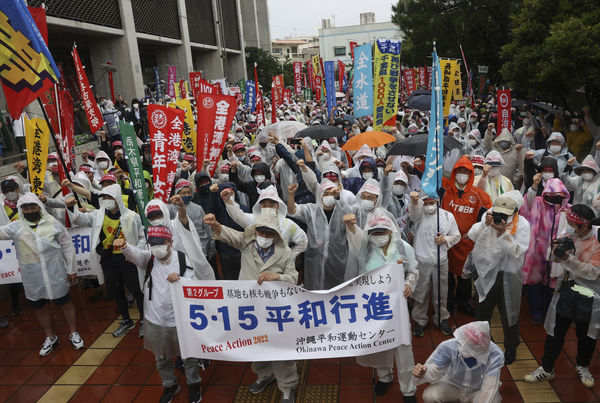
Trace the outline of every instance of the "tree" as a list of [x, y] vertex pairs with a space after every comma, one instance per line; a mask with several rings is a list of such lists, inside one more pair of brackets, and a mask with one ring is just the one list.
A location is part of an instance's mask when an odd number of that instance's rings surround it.
[[283, 66], [284, 82], [285, 86], [293, 86], [294, 84], [293, 68], [293, 64], [294, 63], [287, 59]]
[[247, 72], [249, 79], [254, 79], [254, 63], [257, 63], [257, 72], [259, 83], [263, 86], [265, 95], [267, 91], [270, 91], [272, 79], [273, 76], [283, 73], [283, 70], [276, 59], [267, 52], [260, 48], [254, 47], [245, 47]]
[[522, 8], [511, 17], [511, 39], [502, 49], [501, 53], [504, 63], [501, 70], [502, 74], [513, 87], [527, 93], [529, 97], [547, 100], [568, 109], [573, 102], [572, 95], [575, 90], [582, 89], [596, 122], [600, 117], [600, 8], [595, 0], [525, 0]]

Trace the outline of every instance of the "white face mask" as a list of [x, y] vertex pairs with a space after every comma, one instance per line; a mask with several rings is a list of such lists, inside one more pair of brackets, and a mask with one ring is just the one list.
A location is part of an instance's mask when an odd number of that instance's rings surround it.
[[105, 210], [112, 211], [116, 206], [116, 201], [113, 199], [102, 199], [100, 202], [100, 207], [104, 208]]
[[149, 220], [150, 225], [153, 226], [158, 226], [163, 224], [162, 221], [162, 219], [152, 219], [154, 220]]
[[460, 185], [464, 185], [467, 184], [468, 181], [470, 176], [469, 174], [456, 174], [456, 180]]
[[551, 145], [549, 148], [550, 151], [555, 154], [559, 153], [562, 149], [562, 146], [560, 145]]
[[322, 156], [323, 159], [327, 161], [331, 159], [331, 154], [328, 152], [324, 152]]
[[548, 181], [549, 179], [554, 178], [554, 173], [552, 172], [543, 172], [542, 174], [542, 178], [544, 181]]
[[257, 235], [256, 238], [256, 242], [260, 248], [265, 249], [270, 247], [273, 243], [274, 239], [272, 238], [268, 238]]
[[405, 193], [406, 187], [405, 185], [393, 185], [392, 190], [393, 194], [397, 196], [401, 195]]
[[228, 182], [229, 180], [229, 174], [219, 174], [219, 180], [222, 182]]
[[493, 167], [489, 169], [488, 175], [493, 178], [494, 178], [499, 176], [501, 172], [500, 171], [501, 168], [499, 167]]
[[435, 205], [425, 205], [427, 206], [423, 206], [423, 211], [427, 214], [431, 215], [435, 213], [437, 209], [437, 206]]
[[132, 104], [133, 109], [137, 110], [138, 108], [139, 110], [139, 104], [137, 103], [133, 103], [135, 104]]
[[370, 235], [370, 239], [373, 244], [378, 247], [382, 247], [386, 245], [388, 243], [390, 235], [388, 234], [384, 235], [377, 235], [379, 236]]
[[125, 152], [121, 149], [117, 149], [116, 151], [115, 149], [115, 155], [123, 155], [124, 153]]
[[323, 205], [326, 207], [332, 207], [335, 203], [335, 197], [333, 196], [324, 196], [322, 199]]
[[579, 126], [575, 124], [571, 124], [570, 127], [570, 131], [572, 131], [573, 132], [578, 130], [579, 128]]
[[54, 168], [58, 166], [58, 164], [56, 163], [50, 163], [48, 164], [47, 165], [47, 169], [48, 171], [52, 171]]
[[265, 175], [255, 175], [254, 178], [255, 181], [260, 184], [261, 183], [265, 181], [266, 177]]
[[589, 182], [593, 179], [595, 175], [594, 174], [589, 172], [584, 172], [586, 173], [581, 174], [581, 178], [582, 177], [584, 181]]
[[13, 191], [14, 192], [9, 192], [5, 193], [6, 200], [13, 201], [17, 200], [18, 196], [18, 193]]
[[476, 147], [478, 145], [478, 141], [474, 139], [469, 139], [469, 141], [468, 142], [471, 147]]
[[371, 172], [367, 172], [369, 173], [363, 173], [362, 176], [364, 180], [368, 180], [373, 178], [374, 176], [375, 175]]
[[103, 170], [107, 169], [108, 167], [108, 162], [106, 161], [102, 161], [98, 163], [99, 168]]
[[151, 245], [150, 248], [151, 253], [157, 258], [162, 259], [166, 257], [169, 251], [168, 247], [169, 247], [168, 243], [167, 245]]
[[483, 169], [481, 168], [475, 167], [474, 170], [474, 174], [475, 176], [479, 176], [483, 174]]
[[360, 207], [365, 210], [369, 210], [373, 209], [374, 205], [374, 202], [370, 200], [361, 199], [360, 202]]
[[565, 229], [565, 232], [570, 235], [576, 234], [575, 233], [575, 228], [572, 226], [568, 224], [567, 225]]

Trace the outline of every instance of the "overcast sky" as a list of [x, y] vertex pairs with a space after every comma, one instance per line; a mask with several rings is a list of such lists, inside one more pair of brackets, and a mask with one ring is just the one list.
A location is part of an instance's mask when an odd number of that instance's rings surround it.
[[356, 25], [360, 23], [360, 13], [367, 12], [375, 12], [375, 22], [391, 22], [391, 5], [398, 1], [386, 0], [268, 0], [271, 39], [282, 39], [287, 36], [305, 36], [309, 35], [316, 36], [321, 25], [321, 19], [330, 18], [332, 25], [339, 26]]

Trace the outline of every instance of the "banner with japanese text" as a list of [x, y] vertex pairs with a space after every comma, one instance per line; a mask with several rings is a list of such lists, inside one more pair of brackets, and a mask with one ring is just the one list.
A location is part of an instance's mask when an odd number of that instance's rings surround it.
[[333, 110], [336, 104], [335, 91], [335, 69], [333, 61], [325, 61], [324, 64], [325, 81], [326, 93], [326, 97], [328, 114], [331, 118]]
[[159, 99], [163, 98], [162, 87], [160, 76], [159, 67], [154, 67], [155, 87], [155, 96], [156, 100], [161, 100]]
[[256, 100], [257, 98], [256, 105], [256, 123], [258, 128], [263, 127], [265, 124], [264, 103], [262, 93], [260, 90], [258, 90]]
[[203, 79], [199, 79], [198, 81], [198, 85], [197, 94], [206, 93], [211, 94], [220, 94], [220, 88], [219, 84], [213, 84]]
[[416, 84], [415, 69], [409, 68], [403, 70], [404, 79], [407, 93], [410, 96], [412, 92], [416, 90]]
[[351, 53], [351, 57], [353, 61], [354, 59], [354, 55], [355, 49], [358, 45], [359, 44], [355, 41], [350, 41], [349, 44], [350, 51]]
[[272, 99], [272, 104], [271, 123], [275, 123], [277, 120], [277, 116], [276, 112], [278, 108], [282, 105], [283, 101], [283, 97], [284, 81], [283, 74], [273, 76], [272, 81], [271, 95]]
[[454, 69], [453, 65], [458, 62], [456, 60], [440, 59], [440, 63], [442, 75], [442, 86], [443, 108], [444, 117], [448, 116], [452, 97], [454, 92], [454, 84], [453, 73]]
[[340, 60], [338, 60], [338, 87], [339, 92], [344, 92], [345, 71], [345, 64]]
[[293, 64], [293, 68], [294, 90], [295, 92], [298, 96], [301, 92], [302, 88], [302, 63], [300, 62], [294, 62]]
[[[135, 131], [131, 122], [120, 121], [119, 124], [124, 152], [126, 157], [133, 190], [138, 203], [138, 207], [143, 212], [148, 202], [148, 193], [145, 185], [145, 181], [143, 173], [142, 161], [137, 143], [137, 138]], [[142, 218], [146, 215], [142, 214]]]
[[427, 66], [427, 76], [426, 80], [427, 84], [427, 90], [431, 90], [432, 71], [432, 67], [431, 66]]
[[228, 95], [235, 97], [238, 105], [242, 104], [243, 101], [241, 88], [238, 86], [233, 86], [228, 88]]
[[[75, 263], [77, 270], [77, 275], [80, 277], [92, 275], [92, 271], [90, 258], [91, 246], [91, 227], [85, 228], [68, 228], [67, 230], [72, 240], [75, 251]], [[0, 284], [20, 283], [22, 280], [14, 243], [13, 241], [0, 241]]]
[[27, 157], [29, 177], [32, 192], [38, 195], [42, 194], [46, 170], [50, 134], [50, 130], [44, 118], [37, 118], [29, 119], [25, 118], [24, 122], [25, 130], [25, 136], [27, 152]]
[[183, 131], [182, 138], [182, 150], [187, 153], [195, 154], [196, 146], [196, 126], [192, 107], [190, 99], [182, 99], [168, 106], [174, 106], [180, 109], [185, 111], [185, 118]]
[[92, 135], [101, 128], [104, 122], [99, 108], [97, 104], [93, 93], [89, 84], [87, 76], [78, 54], [77, 47], [73, 47], [72, 53], [82, 99], [85, 110], [88, 120], [91, 133]]
[[497, 135], [500, 135], [503, 129], [505, 128], [512, 132], [511, 102], [511, 90], [509, 89], [497, 90]]
[[190, 72], [189, 75], [190, 87], [191, 85], [192, 92], [194, 99], [196, 98], [198, 93], [199, 93], [200, 81], [202, 78], [202, 73], [200, 72]]
[[425, 88], [427, 85], [427, 72], [426, 67], [418, 67], [418, 87], [421, 88]]
[[[74, 111], [72, 98], [68, 90], [64, 89], [60, 89], [56, 92], [57, 96], [60, 115], [60, 131], [54, 131], [57, 136], [57, 141], [61, 148], [61, 152], [68, 170], [71, 170], [76, 158], [75, 152], [74, 119]], [[68, 188], [63, 188], [63, 191], [68, 191]]]
[[247, 80], [249, 81], [246, 81], [245, 102], [245, 107], [250, 109], [250, 112], [253, 113], [256, 109], [256, 88], [255, 86], [254, 81]]
[[453, 87], [453, 92], [452, 99], [458, 101], [463, 99], [462, 83], [461, 76], [461, 72], [460, 65], [458, 60], [455, 60], [452, 67]]
[[290, 89], [286, 89], [284, 88], [282, 92], [282, 96], [283, 102], [291, 103], [292, 90]]
[[183, 358], [194, 357], [230, 361], [266, 361], [297, 360], [359, 356], [392, 349], [400, 345], [411, 345], [410, 320], [406, 300], [403, 296], [404, 280], [402, 265], [395, 264], [378, 268], [344, 283], [330, 290], [310, 291], [281, 281], [266, 281], [259, 285], [257, 281], [203, 281], [183, 279], [171, 284], [171, 292], [181, 354]]
[[317, 74], [314, 78], [315, 84], [315, 101], [317, 102], [321, 102], [322, 86], [322, 77], [318, 75]]
[[400, 81], [400, 62], [401, 42], [388, 40], [375, 40], [374, 67], [374, 94], [373, 117], [373, 130], [382, 130], [384, 126], [394, 126], [396, 122], [398, 103], [398, 97]]
[[214, 173], [219, 159], [228, 137], [229, 132], [237, 109], [237, 104], [235, 98], [231, 96], [212, 94], [200, 94], [196, 101], [198, 118], [197, 133], [197, 166], [203, 166], [203, 160], [209, 160], [210, 164], [208, 168], [211, 178]]
[[306, 64], [308, 83], [311, 90], [312, 91], [314, 92], [314, 69], [311, 61], [310, 60], [306, 62]]
[[167, 93], [171, 98], [175, 98], [175, 93], [176, 71], [176, 66], [174, 65], [168, 65], [167, 68], [168, 68], [167, 79]]
[[182, 138], [185, 116], [184, 110], [177, 109], [155, 104], [150, 104], [147, 109], [151, 149], [153, 172], [154, 198], [159, 199], [167, 203], [170, 196], [171, 189], [174, 181], [178, 159], [182, 144]]
[[354, 53], [354, 76], [353, 81], [354, 117], [357, 118], [371, 115], [373, 108], [373, 80], [372, 57], [372, 46], [370, 43], [355, 48]]

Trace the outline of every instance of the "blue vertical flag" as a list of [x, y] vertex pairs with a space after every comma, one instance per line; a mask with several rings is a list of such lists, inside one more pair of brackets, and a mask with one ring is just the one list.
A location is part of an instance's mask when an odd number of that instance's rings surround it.
[[326, 97], [327, 103], [327, 107], [329, 112], [329, 116], [332, 116], [333, 109], [336, 103], [335, 92], [336, 94], [335, 83], [335, 70], [333, 61], [324, 61], [325, 79]]
[[354, 48], [354, 65], [352, 87], [353, 85], [353, 101], [354, 117], [357, 118], [371, 115], [373, 110], [373, 78], [372, 55], [372, 45], [370, 43]]
[[246, 83], [245, 100], [246, 108], [250, 108], [252, 114], [255, 110], [256, 106], [256, 87], [254, 81], [248, 80]]
[[438, 198], [438, 191], [441, 187], [442, 183], [443, 169], [443, 132], [444, 128], [443, 119], [442, 76], [439, 59], [434, 48], [432, 55], [433, 62], [431, 80], [431, 113], [429, 125], [427, 153], [424, 173], [422, 178], [421, 187], [430, 197]]
[[159, 99], [163, 98], [162, 89], [159, 71], [159, 67], [154, 67], [155, 82], [156, 88], [156, 100], [158, 101]]

